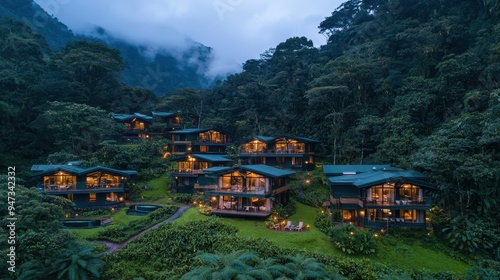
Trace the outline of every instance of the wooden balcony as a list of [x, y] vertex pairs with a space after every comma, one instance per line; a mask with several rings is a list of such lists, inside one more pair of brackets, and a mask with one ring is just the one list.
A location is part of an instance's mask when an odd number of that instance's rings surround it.
[[172, 173], [176, 174], [189, 174], [198, 175], [203, 174], [203, 169], [180, 169], [172, 171], [174, 172]]
[[44, 192], [51, 194], [58, 194], [81, 193], [91, 193], [114, 192], [124, 192], [124, 185], [120, 183], [121, 184], [101, 185], [87, 185], [86, 188], [81, 188], [77, 189], [75, 186], [67, 185], [47, 185], [43, 188]]
[[240, 187], [225, 188], [221, 188], [217, 187], [217, 188], [208, 191], [204, 194], [210, 195], [221, 196], [228, 196], [249, 197], [258, 197], [262, 198], [267, 197], [271, 195], [271, 192], [266, 192], [264, 188], [248, 188], [244, 189]]
[[215, 215], [229, 217], [247, 217], [262, 218], [266, 218], [271, 215], [271, 211], [245, 211], [244, 208], [240, 210], [230, 210], [213, 208], [212, 210], [211, 208], [211, 213]]
[[[279, 154], [277, 155], [288, 154], [305, 154], [305, 151], [300, 149], [293, 149], [285, 150], [287, 149], [279, 150], [281, 149], [275, 150], [260, 150], [246, 149], [242, 149], [241, 151], [240, 149], [240, 154], [249, 155], [257, 155], [255, 154], [264, 155], [274, 155]], [[310, 153], [308, 154], [312, 154], [314, 153]]]
[[197, 183], [195, 183], [194, 186], [195, 189], [199, 189], [212, 190], [216, 190], [218, 189], [218, 185], [212, 184], [214, 185], [201, 185]]
[[338, 205], [342, 208], [346, 206], [350, 208], [356, 208], [361, 209], [365, 208], [370, 209], [406, 209], [427, 210], [431, 208], [431, 201], [430, 197], [426, 197], [422, 200], [398, 200], [388, 201], [366, 200], [366, 198], [359, 198], [347, 197], [335, 198], [330, 195], [330, 201], [332, 205]]

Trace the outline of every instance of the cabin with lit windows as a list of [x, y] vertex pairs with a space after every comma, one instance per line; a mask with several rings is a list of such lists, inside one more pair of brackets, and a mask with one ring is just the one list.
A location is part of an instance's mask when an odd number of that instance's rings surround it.
[[140, 139], [147, 139], [151, 137], [151, 127], [153, 123], [153, 117], [138, 113], [130, 114], [119, 114], [111, 113], [110, 116], [115, 122], [123, 124], [124, 128], [122, 135], [124, 140], [128, 141]]
[[173, 169], [172, 175], [174, 179], [172, 182], [172, 189], [174, 192], [185, 193], [202, 192], [207, 189], [208, 184], [205, 184], [207, 181], [203, 170], [214, 167], [220, 167], [227, 166], [233, 162], [232, 160], [222, 155], [210, 154], [190, 154], [172, 158], [172, 162], [177, 162], [177, 167]]
[[156, 112], [152, 111], [153, 125], [153, 131], [157, 134], [165, 135], [170, 131], [182, 129], [183, 122], [181, 117], [179, 113], [163, 112]]
[[321, 142], [312, 139], [286, 135], [276, 137], [256, 136], [244, 141], [240, 148], [239, 157], [241, 160], [242, 164], [264, 164], [272, 166], [277, 166], [290, 169], [313, 170], [315, 166], [315, 155], [316, 145]]
[[169, 136], [171, 141], [170, 146], [170, 151], [172, 155], [181, 155], [197, 153], [198, 154], [204, 153], [215, 154], [225, 154], [227, 148], [232, 142], [232, 136], [221, 130], [210, 128], [190, 128], [188, 129], [177, 130], [169, 132]]
[[230, 167], [214, 167], [203, 170], [207, 178], [201, 185], [206, 188], [205, 195], [209, 197], [211, 213], [222, 216], [256, 217], [259, 218], [268, 217], [271, 213], [272, 209], [278, 204], [285, 205], [290, 201], [289, 193], [290, 187], [289, 182], [289, 178], [294, 172], [260, 164], [255, 165], [245, 165]]
[[406, 170], [395, 168], [388, 165], [323, 165], [324, 173], [330, 184], [330, 209], [341, 211], [342, 222], [353, 224], [357, 226], [378, 228], [401, 227], [426, 228], [426, 211], [430, 210], [431, 206], [430, 192], [434, 191], [436, 186], [427, 180], [426, 176], [416, 171]]
[[38, 182], [37, 187], [39, 190], [47, 194], [61, 196], [67, 198], [75, 203], [76, 208], [102, 208], [116, 205], [124, 202], [128, 197], [128, 183], [138, 172], [134, 170], [121, 170], [98, 166], [90, 168], [81, 168], [80, 166], [67, 164], [63, 165], [51, 164], [46, 165], [33, 165], [31, 169], [33, 175]]

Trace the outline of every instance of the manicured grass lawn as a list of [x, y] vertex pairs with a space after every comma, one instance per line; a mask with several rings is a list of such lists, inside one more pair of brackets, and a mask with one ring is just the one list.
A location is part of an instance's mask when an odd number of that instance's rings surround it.
[[[144, 216], [138, 216], [128, 215], [127, 216], [126, 211], [129, 207], [124, 207], [120, 209], [113, 215], [112, 214], [113, 224], [123, 224], [125, 225], [138, 220], [142, 218], [144, 218]], [[67, 229], [71, 232], [74, 233], [83, 238], [88, 239], [96, 239], [98, 235], [98, 234], [102, 229], [103, 231], [105, 227], [95, 227], [97, 228], [83, 229]]]
[[[265, 238], [280, 246], [327, 254], [332, 254], [332, 251], [337, 251], [328, 240], [327, 236], [318, 230], [314, 225], [314, 221], [316, 217], [317, 209], [300, 203], [296, 203], [298, 212], [289, 218], [297, 226], [299, 221], [303, 221], [305, 227], [308, 223], [311, 227], [309, 231], [305, 230], [301, 232], [279, 231], [272, 230], [265, 228], [264, 220], [255, 220], [239, 218], [220, 218], [222, 222], [235, 226], [239, 229], [238, 234], [244, 237], [260, 237]], [[198, 213], [198, 208], [193, 207], [186, 212], [178, 219], [173, 222], [181, 224], [189, 221], [209, 219], [209, 217]]]
[[399, 240], [394, 237], [382, 237], [386, 240], [380, 240], [378, 243], [378, 254], [370, 257], [370, 259], [385, 263], [389, 263], [400, 268], [424, 268], [431, 271], [446, 271], [462, 273], [471, 268], [470, 266], [462, 262], [453, 259], [443, 252], [439, 250], [440, 246], [432, 241], [428, 244], [424, 244], [419, 240], [408, 238], [403, 240]]
[[[318, 209], [296, 202], [298, 212], [289, 218], [297, 225], [299, 221], [303, 221], [305, 225], [310, 224], [310, 231], [297, 232], [281, 231], [277, 231], [266, 229], [263, 220], [254, 220], [239, 218], [220, 218], [222, 222], [235, 226], [239, 229], [238, 234], [245, 237], [260, 237], [265, 238], [280, 246], [299, 249], [312, 252], [321, 253], [327, 255], [342, 256], [363, 259], [367, 259], [378, 262], [401, 268], [420, 269], [424, 268], [428, 270], [437, 272], [446, 271], [457, 273], [462, 273], [471, 268], [469, 265], [455, 260], [439, 250], [433, 249], [434, 246], [422, 246], [419, 240], [408, 238], [403, 240], [399, 240], [393, 237], [382, 237], [387, 239], [377, 241], [378, 247], [377, 254], [370, 256], [352, 256], [343, 253], [333, 246], [326, 235], [321, 232], [314, 226], [314, 222]], [[194, 207], [186, 212], [178, 219], [173, 223], [183, 224], [189, 221], [210, 219], [209, 217], [198, 213], [198, 208]]]
[[167, 194], [168, 192], [167, 188], [169, 183], [168, 179], [166, 175], [163, 175], [159, 177], [151, 180], [145, 183], [140, 183], [140, 186], [147, 186], [147, 189], [142, 190], [141, 197], [136, 199], [139, 201], [155, 203], [160, 203], [164, 204], [169, 203], [171, 204], [171, 200], [169, 198]]

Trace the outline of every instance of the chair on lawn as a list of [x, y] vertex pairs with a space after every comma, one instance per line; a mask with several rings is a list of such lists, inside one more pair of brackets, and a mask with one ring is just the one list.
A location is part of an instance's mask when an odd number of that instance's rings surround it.
[[297, 231], [302, 231], [304, 226], [303, 227], [303, 223], [301, 220], [298, 225], [299, 226], [297, 226], [293, 229]]
[[284, 228], [286, 230], [290, 230], [290, 231], [294, 229], [294, 227], [291, 220], [287, 221], [287, 223]]

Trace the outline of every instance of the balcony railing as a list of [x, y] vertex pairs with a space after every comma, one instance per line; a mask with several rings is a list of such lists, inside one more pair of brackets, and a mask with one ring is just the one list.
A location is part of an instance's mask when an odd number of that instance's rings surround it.
[[195, 189], [203, 189], [212, 190], [216, 190], [218, 189], [218, 185], [214, 184], [210, 185], [200, 185], [199, 183], [195, 183], [194, 186]]
[[403, 209], [405, 208], [426, 207], [430, 207], [431, 203], [431, 197], [425, 197], [419, 200], [388, 200], [390, 201], [367, 200], [366, 198], [346, 197], [342, 197], [337, 199], [330, 195], [330, 202], [334, 205], [338, 204], [343, 205], [341, 204], [357, 205], [361, 208], [399, 208]]
[[262, 150], [248, 149], [243, 149], [239, 152], [242, 154], [303, 154], [306, 152], [302, 149], [285, 149], [269, 150], [271, 149], [266, 150], [260, 149]]
[[265, 188], [263, 187], [251, 187], [243, 188], [240, 186], [235, 186], [227, 188], [220, 188], [218, 185], [217, 188], [210, 190], [213, 192], [220, 193], [218, 194], [225, 195], [237, 195], [246, 194], [265, 195], [269, 193], [271, 192], [266, 192]]
[[174, 173], [179, 174], [194, 174], [196, 175], [203, 174], [203, 169], [178, 169], [174, 171]]
[[194, 142], [198, 144], [206, 143], [213, 144], [228, 144], [232, 142], [222, 139], [198, 139], [194, 141]]
[[58, 184], [45, 185], [44, 190], [45, 192], [50, 193], [72, 192], [80, 192], [99, 191], [110, 190], [108, 191], [119, 190], [123, 190], [123, 185], [121, 182], [120, 184], [98, 185], [97, 184], [91, 185], [87, 185], [86, 188], [78, 188], [78, 189], [73, 185], [56, 185]]

